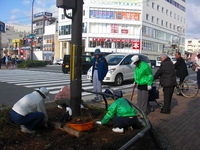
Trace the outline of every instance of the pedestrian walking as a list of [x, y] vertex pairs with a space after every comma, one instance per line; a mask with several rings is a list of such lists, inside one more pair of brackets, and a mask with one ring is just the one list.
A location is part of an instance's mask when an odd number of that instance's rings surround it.
[[174, 91], [174, 87], [177, 85], [176, 81], [176, 77], [174, 65], [171, 60], [166, 54], [163, 54], [160, 56], [161, 60], [161, 64], [159, 68], [156, 72], [154, 76], [154, 80], [158, 78], [160, 78], [160, 83], [163, 88], [164, 98], [164, 105], [160, 112], [160, 113], [169, 114], [171, 113], [171, 104], [172, 96]]
[[32, 92], [33, 93], [28, 94], [23, 97], [17, 102], [15, 103], [10, 112], [10, 117], [12, 121], [18, 125], [21, 125], [21, 131], [25, 133], [34, 133], [36, 128], [40, 125], [46, 125], [46, 124], [48, 120], [48, 116], [45, 107], [44, 99], [49, 99], [49, 90], [43, 87], [42, 87], [37, 90]]
[[11, 59], [9, 55], [7, 54], [6, 53], [3, 59], [6, 66], [6, 68], [7, 70], [10, 64]]
[[[102, 82], [108, 71], [108, 66], [107, 61], [103, 55], [102, 54], [100, 50], [100, 49], [96, 48], [94, 54], [94, 58], [92, 60], [92, 78], [94, 90], [94, 92], [102, 92]], [[102, 96], [100, 94], [96, 94], [95, 98], [92, 100], [95, 102], [101, 102], [102, 100]]]
[[103, 125], [107, 124], [109, 120], [113, 120], [112, 121], [114, 125], [114, 128], [112, 128], [113, 133], [114, 132], [121, 133], [125, 132], [123, 131], [129, 128], [127, 127], [131, 127], [133, 129], [137, 129], [142, 127], [142, 125], [140, 121], [138, 120], [137, 116], [137, 112], [135, 108], [130, 105], [128, 101], [124, 98], [122, 96], [122, 92], [120, 91], [108, 89], [109, 91], [108, 90], [107, 94], [112, 94], [115, 101], [110, 105], [107, 112], [101, 121], [96, 121], [96, 124]]
[[200, 88], [200, 54], [198, 54], [195, 60], [195, 65], [197, 65], [197, 80], [198, 88]]
[[131, 59], [133, 61], [131, 62], [135, 64], [134, 77], [134, 79], [135, 83], [133, 84], [137, 84], [138, 93], [137, 96], [137, 103], [138, 107], [142, 109], [144, 113], [148, 114], [148, 110], [147, 108], [148, 104], [148, 100], [149, 90], [153, 89], [152, 88], [153, 80], [153, 76], [152, 71], [149, 65], [145, 62], [140, 60], [139, 56], [138, 55], [134, 55]]
[[174, 65], [176, 72], [176, 77], [180, 78], [179, 86], [182, 82], [183, 82], [186, 76], [188, 76], [188, 73], [187, 66], [184, 60], [181, 56], [181, 53], [180, 52], [176, 52], [175, 54], [176, 62]]

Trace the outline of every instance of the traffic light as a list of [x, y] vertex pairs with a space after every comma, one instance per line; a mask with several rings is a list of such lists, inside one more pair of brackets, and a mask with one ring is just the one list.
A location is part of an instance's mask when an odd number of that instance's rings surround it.
[[75, 9], [75, 7], [76, 1], [74, 0], [58, 0], [56, 1], [56, 5], [58, 8], [69, 9]]

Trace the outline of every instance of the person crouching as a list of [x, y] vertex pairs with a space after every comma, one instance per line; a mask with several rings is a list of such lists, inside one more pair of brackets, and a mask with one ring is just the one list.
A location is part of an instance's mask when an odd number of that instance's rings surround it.
[[129, 128], [127, 127], [132, 127], [133, 129], [137, 129], [142, 127], [142, 125], [139, 121], [137, 117], [137, 113], [136, 109], [132, 107], [126, 99], [122, 97], [122, 92], [120, 91], [114, 90], [116, 91], [110, 90], [111, 93], [113, 93], [113, 98], [115, 101], [109, 106], [108, 111], [101, 121], [96, 121], [96, 124], [103, 125], [107, 123], [108, 121], [112, 119], [113, 125], [114, 123], [114, 128], [112, 128], [112, 131], [115, 132], [119, 133], [123, 133], [125, 129]]
[[10, 112], [10, 117], [13, 122], [18, 125], [21, 125], [21, 131], [25, 133], [34, 133], [36, 128], [40, 125], [46, 125], [46, 124], [48, 120], [48, 116], [45, 107], [44, 99], [49, 99], [49, 90], [44, 87], [42, 87], [37, 90], [32, 92], [33, 93], [28, 94], [23, 97], [18, 101], [15, 103]]

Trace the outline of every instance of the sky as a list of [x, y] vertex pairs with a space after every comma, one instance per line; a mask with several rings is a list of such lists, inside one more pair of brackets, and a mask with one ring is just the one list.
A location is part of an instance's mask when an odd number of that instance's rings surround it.
[[[31, 20], [32, 4], [33, 0], [0, 0], [0, 21], [4, 22], [5, 23], [16, 24], [29, 25], [31, 24]], [[186, 39], [191, 39], [196, 38], [200, 39], [200, 7], [199, 9], [200, 4], [200, 0], [186, 0], [187, 4], [186, 11]], [[58, 13], [56, 5], [56, 0], [34, 0], [34, 13], [43, 12], [49, 12], [53, 13], [53, 17], [58, 17]]]

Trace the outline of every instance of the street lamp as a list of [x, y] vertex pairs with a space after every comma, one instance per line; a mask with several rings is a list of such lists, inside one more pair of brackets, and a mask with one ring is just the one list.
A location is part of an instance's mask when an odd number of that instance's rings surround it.
[[139, 34], [140, 46], [139, 52], [141, 55], [142, 45], [142, 29], [143, 27], [142, 24], [139, 30]]
[[32, 36], [31, 41], [31, 60], [33, 60], [33, 16], [34, 4], [35, 0], [33, 0], [32, 3], [32, 14], [31, 27], [31, 32]]

